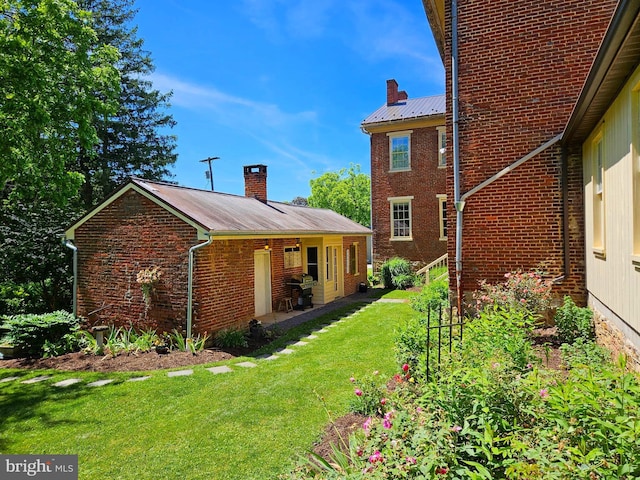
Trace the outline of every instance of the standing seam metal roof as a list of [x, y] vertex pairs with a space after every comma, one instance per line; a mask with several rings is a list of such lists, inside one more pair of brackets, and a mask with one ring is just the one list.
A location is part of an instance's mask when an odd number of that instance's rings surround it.
[[283, 233], [300, 234], [352, 234], [363, 235], [370, 234], [371, 230], [331, 210], [299, 206], [270, 201], [263, 203], [258, 199], [179, 186], [170, 184], [153, 182], [139, 179], [132, 179], [131, 182], [215, 234], [241, 235], [246, 234], [279, 234]]
[[439, 95], [403, 100], [391, 105], [385, 104], [370, 115], [362, 122], [363, 126], [371, 124], [393, 121], [407, 120], [436, 115], [444, 115], [446, 111], [446, 96], [443, 94]]

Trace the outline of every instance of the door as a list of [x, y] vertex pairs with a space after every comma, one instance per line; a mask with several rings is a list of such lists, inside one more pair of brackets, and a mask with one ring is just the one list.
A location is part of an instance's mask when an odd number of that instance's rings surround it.
[[255, 311], [255, 316], [258, 317], [268, 314], [272, 312], [271, 291], [271, 275], [270, 252], [260, 250], [254, 252], [254, 289]]

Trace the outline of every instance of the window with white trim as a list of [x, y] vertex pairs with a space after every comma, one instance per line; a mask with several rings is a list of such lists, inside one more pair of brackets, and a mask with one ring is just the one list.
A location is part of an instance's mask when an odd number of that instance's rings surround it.
[[439, 217], [440, 239], [442, 241], [446, 241], [447, 239], [447, 201], [446, 203], [447, 196], [443, 194], [438, 194], [437, 197], [439, 205]]
[[390, 203], [391, 227], [391, 240], [412, 240], [412, 226], [411, 203], [413, 196], [408, 197], [396, 197], [388, 199]]
[[438, 141], [438, 167], [446, 167], [446, 127], [442, 126], [443, 127], [437, 127]]
[[604, 172], [605, 166], [603, 132], [601, 130], [593, 140], [591, 149], [592, 159], [593, 211], [593, 250], [596, 255], [605, 257], [605, 222], [604, 199]]
[[411, 169], [411, 135], [412, 131], [404, 131], [402, 132], [398, 132], [388, 133], [389, 141], [390, 171], [406, 171]]

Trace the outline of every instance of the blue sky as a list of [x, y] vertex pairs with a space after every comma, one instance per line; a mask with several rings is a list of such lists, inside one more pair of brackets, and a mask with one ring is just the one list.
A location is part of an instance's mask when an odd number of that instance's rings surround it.
[[177, 123], [176, 127], [178, 160], [174, 168], [175, 180], [182, 185], [209, 189], [209, 182], [205, 177], [206, 164], [198, 161], [211, 156], [222, 157], [213, 163], [215, 191], [244, 195], [243, 165], [262, 163], [268, 165], [268, 197], [273, 200], [287, 201], [310, 193], [309, 180], [326, 172], [348, 167], [350, 163], [360, 164], [364, 172], [369, 172], [369, 138], [359, 130], [361, 121], [386, 101], [386, 79], [395, 78], [411, 98], [444, 93], [444, 71], [420, 0], [136, 0], [138, 11], [135, 21], [156, 66], [152, 79], [157, 90], [174, 92], [170, 111]]

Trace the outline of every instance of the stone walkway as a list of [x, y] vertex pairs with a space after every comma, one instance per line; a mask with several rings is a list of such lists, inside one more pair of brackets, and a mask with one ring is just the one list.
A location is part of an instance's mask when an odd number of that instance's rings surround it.
[[[259, 367], [262, 362], [270, 362], [295, 353], [297, 349], [302, 348], [317, 339], [324, 333], [329, 332], [328, 328], [335, 328], [340, 324], [356, 316], [361, 311], [368, 308], [374, 301], [387, 302], [383, 299], [377, 300], [366, 295], [358, 293], [338, 300], [322, 307], [315, 308], [309, 311], [291, 318], [277, 325], [280, 330], [287, 330], [296, 326], [345, 306], [363, 302], [369, 303], [342, 318], [332, 323], [321, 326], [319, 330], [296, 341], [290, 342], [286, 347], [267, 355], [256, 357], [255, 361], [244, 361], [226, 365], [210, 367], [205, 369], [215, 375], [231, 373], [238, 369], [247, 369]], [[102, 387], [114, 383], [113, 379], [103, 379], [84, 384], [81, 378], [67, 378], [50, 384], [56, 388], [66, 388], [73, 385], [92, 387]], [[55, 378], [51, 375], [42, 375], [24, 380], [20, 380], [25, 377], [13, 376], [0, 379], [0, 384], [12, 382], [19, 382], [26, 385], [44, 382]], [[194, 372], [193, 368], [166, 372], [159, 372], [156, 376], [165, 375], [169, 378], [191, 376]], [[151, 379], [154, 374], [129, 378], [126, 382], [139, 382]]]

